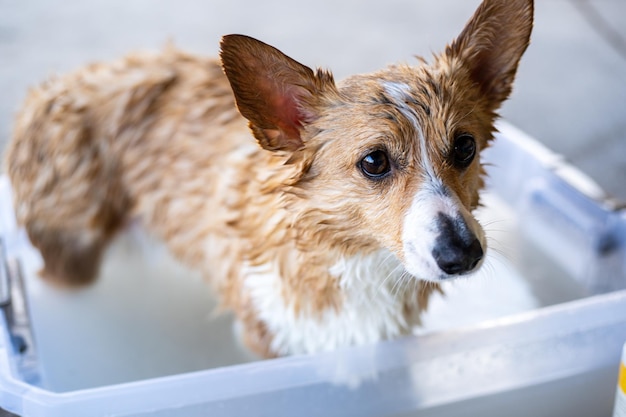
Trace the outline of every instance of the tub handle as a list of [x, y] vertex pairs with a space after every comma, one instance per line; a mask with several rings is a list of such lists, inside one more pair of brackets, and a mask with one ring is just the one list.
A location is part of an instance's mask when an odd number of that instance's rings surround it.
[[9, 258], [2, 238], [0, 238], [0, 305], [3, 315], [11, 349], [16, 358], [17, 370], [21, 379], [32, 384], [39, 384], [40, 376], [38, 358], [25, 288], [21, 263], [17, 258]]

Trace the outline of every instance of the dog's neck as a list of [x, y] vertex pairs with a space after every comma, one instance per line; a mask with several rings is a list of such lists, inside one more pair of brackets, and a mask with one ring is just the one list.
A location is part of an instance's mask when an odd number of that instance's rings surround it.
[[[341, 258], [329, 268], [328, 274], [335, 279], [334, 296], [339, 305], [334, 307], [329, 305], [317, 310], [315, 305], [302, 305], [299, 297], [289, 298], [290, 290], [284, 287], [288, 285], [278, 274], [278, 266], [272, 263], [248, 268], [245, 272], [244, 286], [258, 315], [273, 336], [270, 349], [277, 354], [308, 353], [335, 349], [345, 345], [371, 343], [409, 333], [419, 322], [419, 313], [425, 308], [428, 296], [437, 286], [414, 279], [406, 273], [399, 260], [387, 250], [379, 250], [369, 254]], [[320, 336], [311, 338], [312, 333]]]

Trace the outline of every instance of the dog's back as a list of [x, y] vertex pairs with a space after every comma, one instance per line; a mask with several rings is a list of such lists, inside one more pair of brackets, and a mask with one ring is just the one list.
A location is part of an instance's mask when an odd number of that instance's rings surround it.
[[[257, 146], [244, 135], [230, 134], [239, 131], [246, 131], [244, 122], [237, 112], [229, 85], [217, 61], [190, 56], [169, 48], [164, 53], [149, 55], [134, 55], [108, 65], [95, 64], [61, 78], [54, 78], [31, 91], [16, 121], [13, 141], [7, 151], [6, 164], [15, 192], [16, 210], [19, 221], [25, 226], [34, 245], [40, 249], [45, 261], [44, 277], [60, 284], [79, 284], [91, 281], [97, 273], [101, 254], [108, 240], [132, 215], [140, 215], [151, 231], [161, 235], [178, 234], [177, 238], [168, 241], [173, 250], [187, 261], [198, 261], [199, 252], [194, 254], [192, 230], [204, 233], [196, 217], [207, 210], [206, 204], [214, 202], [213, 216], [220, 216], [220, 203], [206, 198], [206, 193], [221, 195], [216, 178], [225, 175], [219, 162], [211, 169], [213, 162], [222, 158], [234, 158], [232, 148], [247, 146], [253, 153]], [[175, 201], [183, 193], [185, 199]]]

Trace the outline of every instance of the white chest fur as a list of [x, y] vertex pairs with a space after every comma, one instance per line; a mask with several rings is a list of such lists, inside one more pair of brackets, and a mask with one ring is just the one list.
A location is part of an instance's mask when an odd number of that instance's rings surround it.
[[[417, 281], [406, 273], [398, 259], [388, 251], [381, 250], [366, 256], [359, 256], [343, 259], [330, 269], [331, 274], [338, 278], [343, 301], [339, 309], [330, 308], [319, 314], [309, 314], [301, 310], [299, 314], [295, 313], [293, 301], [285, 300], [282, 281], [271, 264], [246, 269], [245, 288], [249, 293], [260, 319], [264, 322], [273, 336], [271, 349], [278, 354], [292, 354], [309, 353], [332, 350], [347, 345], [371, 343], [407, 333], [418, 320], [417, 314], [407, 317], [406, 300], [412, 300], [415, 305], [417, 301], [416, 293], [419, 287]], [[301, 305], [306, 304], [306, 300], [299, 300]], [[407, 310], [418, 311], [414, 308]]]

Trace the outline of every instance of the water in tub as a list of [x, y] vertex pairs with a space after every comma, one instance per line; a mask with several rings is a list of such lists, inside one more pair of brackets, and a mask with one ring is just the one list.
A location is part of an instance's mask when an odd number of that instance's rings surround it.
[[[19, 252], [23, 264], [39, 359], [42, 366], [42, 383], [45, 388], [60, 392], [198, 370], [253, 360], [235, 341], [231, 316], [215, 315], [215, 303], [201, 277], [176, 263], [161, 245], [149, 241], [136, 227], [118, 237], [107, 253], [100, 278], [92, 287], [78, 291], [64, 291], [52, 288], [37, 278], [36, 273], [41, 264], [38, 253], [24, 244]], [[542, 300], [536, 279], [528, 281], [520, 271], [520, 246], [515, 237], [516, 213], [494, 195], [485, 194], [486, 207], [479, 210], [479, 217], [487, 232], [490, 247], [485, 264], [479, 274], [444, 284], [445, 296], [434, 296], [417, 334], [465, 326], [535, 308], [541, 305], [578, 297], [576, 291], [557, 293], [549, 300]]]

